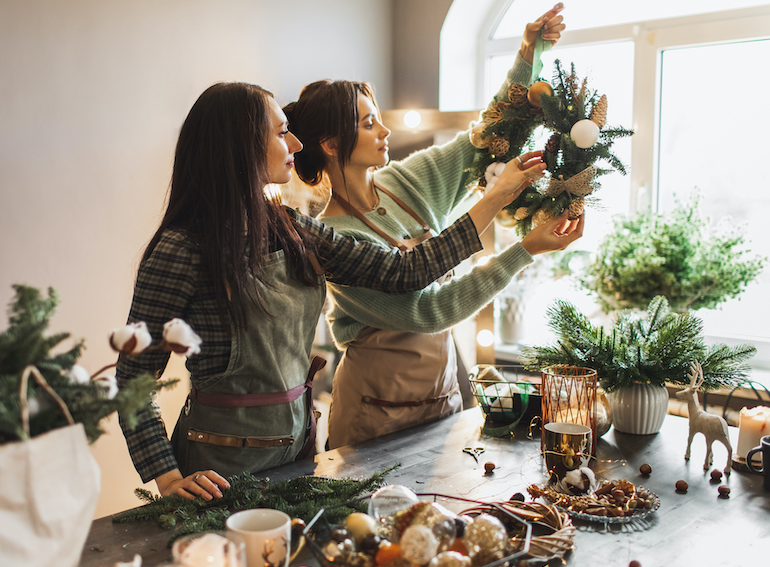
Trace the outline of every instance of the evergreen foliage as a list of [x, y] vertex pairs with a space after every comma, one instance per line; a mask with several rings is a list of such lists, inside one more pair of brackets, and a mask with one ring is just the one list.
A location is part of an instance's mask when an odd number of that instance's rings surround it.
[[[284, 512], [293, 518], [299, 518], [308, 523], [320, 510], [325, 509], [325, 523], [331, 526], [336, 525], [349, 514], [355, 511], [366, 512], [367, 502], [355, 499], [384, 485], [386, 476], [402, 465], [397, 464], [362, 479], [303, 476], [276, 482], [246, 473], [229, 478], [230, 488], [222, 493], [224, 497], [207, 502], [198, 497], [193, 500], [174, 495], [162, 497], [153, 495], [144, 489], [136, 489], [136, 494], [146, 505], [114, 515], [113, 523], [127, 523], [141, 521], [156, 521], [165, 529], [177, 528], [170, 542], [184, 535], [215, 530], [224, 530], [227, 517], [235, 511], [257, 508], [273, 508]], [[351, 506], [339, 506], [348, 502]]]
[[76, 363], [84, 348], [84, 341], [78, 341], [70, 348], [59, 353], [51, 352], [71, 336], [65, 332], [46, 336], [45, 332], [59, 302], [59, 297], [54, 289], [48, 288], [48, 297], [44, 297], [37, 289], [23, 285], [14, 285], [15, 296], [9, 307], [9, 327], [0, 334], [0, 443], [22, 440], [27, 438], [22, 426], [20, 394], [25, 395], [27, 400], [39, 408], [39, 412], [30, 412], [30, 433], [32, 437], [69, 424], [61, 409], [46, 390], [34, 380], [29, 380], [26, 392], [20, 393], [22, 373], [29, 365], [37, 368], [48, 384], [64, 402], [75, 422], [82, 423], [89, 441], [94, 442], [103, 432], [100, 425], [101, 420], [119, 409], [131, 424], [136, 412], [144, 406], [152, 394], [159, 388], [172, 385], [175, 381], [157, 382], [153, 376], [143, 375], [131, 381], [111, 400], [106, 397], [104, 387], [96, 383], [78, 384], [66, 375]]
[[690, 363], [696, 359], [702, 364], [705, 390], [712, 390], [723, 386], [732, 387], [745, 380], [749, 368], [746, 362], [756, 353], [756, 347], [747, 344], [731, 347], [721, 344], [706, 346], [702, 332], [702, 321], [690, 312], [680, 313], [672, 312], [665, 297], [659, 296], [651, 300], [645, 312], [623, 311], [619, 313], [612, 329], [606, 333], [602, 327], [593, 325], [575, 306], [559, 299], [547, 311], [549, 326], [557, 336], [557, 345], [527, 348], [523, 353], [523, 362], [526, 369], [538, 371], [550, 365], [566, 365], [587, 367], [597, 370], [597, 380], [608, 393], [636, 383], [647, 383], [661, 387], [668, 383], [685, 386], [689, 384]]
[[698, 197], [694, 196], [689, 205], [677, 206], [669, 215], [647, 212], [616, 220], [614, 229], [597, 248], [595, 257], [580, 277], [582, 285], [597, 294], [601, 307], [606, 313], [629, 308], [644, 309], [650, 300], [657, 295], [665, 296], [673, 310], [677, 311], [715, 308], [720, 304], [739, 295], [762, 270], [768, 259], [757, 256], [748, 259], [743, 234], [736, 228], [720, 231], [710, 228], [708, 221], [698, 213]]

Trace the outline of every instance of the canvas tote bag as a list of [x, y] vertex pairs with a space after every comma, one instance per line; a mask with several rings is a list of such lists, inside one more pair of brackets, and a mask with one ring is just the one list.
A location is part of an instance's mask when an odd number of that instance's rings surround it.
[[63, 402], [34, 367], [28, 367], [22, 376], [21, 396], [22, 400], [22, 427], [29, 433], [29, 416], [26, 406], [27, 379], [30, 374], [53, 396], [71, 424], [26, 440], [0, 445], [0, 478], [5, 489], [0, 491], [0, 564], [12, 567], [73, 567], [78, 565], [84, 544], [90, 529], [100, 490], [100, 470], [90, 451], [83, 424], [74, 422]]

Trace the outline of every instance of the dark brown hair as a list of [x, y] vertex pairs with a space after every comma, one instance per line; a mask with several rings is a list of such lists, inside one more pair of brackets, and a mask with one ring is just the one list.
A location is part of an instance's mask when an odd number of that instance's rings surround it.
[[377, 106], [372, 86], [364, 82], [322, 80], [310, 84], [303, 88], [297, 101], [283, 108], [289, 120], [289, 128], [304, 144], [304, 150], [295, 156], [295, 169], [301, 180], [310, 185], [316, 185], [321, 182], [326, 165], [326, 156], [321, 146], [322, 142], [334, 139], [337, 144], [337, 157], [341, 170], [348, 163], [358, 140], [358, 95], [362, 94], [370, 99]]
[[[204, 269], [209, 277], [222, 315], [228, 313], [235, 324], [245, 324], [239, 305], [244, 303], [249, 274], [264, 283], [264, 262], [271, 249], [283, 249], [290, 272], [303, 284], [315, 286], [320, 284], [308, 257], [308, 246], [301, 236], [305, 234], [289, 216], [283, 206], [265, 195], [264, 188], [270, 181], [267, 168], [267, 148], [272, 129], [270, 101], [272, 94], [258, 86], [245, 83], [218, 83], [205, 90], [192, 107], [181, 128], [176, 149], [167, 208], [159, 227], [145, 250], [142, 261], [147, 260], [167, 228], [183, 229], [195, 240], [201, 251]], [[262, 311], [268, 316], [263, 297], [256, 298]]]

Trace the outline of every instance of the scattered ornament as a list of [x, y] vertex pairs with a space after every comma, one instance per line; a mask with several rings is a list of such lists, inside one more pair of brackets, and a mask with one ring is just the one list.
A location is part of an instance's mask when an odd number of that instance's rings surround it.
[[686, 493], [688, 489], [688, 484], [686, 481], [682, 480], [678, 480], [675, 484], [676, 491], [682, 493]]
[[471, 567], [471, 558], [455, 551], [446, 551], [440, 553], [431, 559], [428, 564], [428, 567]]
[[541, 105], [541, 99], [543, 95], [552, 96], [554, 92], [550, 84], [543, 81], [537, 81], [529, 89], [527, 96], [528, 101], [534, 106], [539, 108]]
[[493, 474], [494, 471], [496, 467], [494, 463], [492, 462], [487, 462], [484, 464], [485, 474]]
[[722, 477], [723, 476], [721, 471], [717, 469], [713, 469], [710, 474], [712, 482], [720, 482]]
[[641, 567], [641, 563], [640, 562], [636, 560], [632, 560], [629, 564], [629, 567]]
[[358, 546], [368, 534], [374, 534], [377, 532], [378, 526], [377, 522], [374, 517], [364, 513], [355, 512], [348, 515], [345, 521], [345, 526], [350, 535]]
[[570, 137], [578, 148], [585, 149], [592, 147], [598, 140], [600, 133], [599, 127], [596, 123], [589, 119], [582, 119], [574, 124], [570, 131]]
[[424, 525], [411, 525], [405, 529], [401, 537], [400, 542], [402, 556], [417, 565], [424, 565], [437, 555], [439, 546], [439, 541], [430, 528]]
[[510, 499], [512, 501], [524, 502], [526, 498], [525, 497], [522, 493], [518, 492], [514, 494], [513, 494]]
[[[463, 539], [471, 557], [481, 555], [485, 557], [497, 555], [504, 552], [507, 541], [507, 532], [505, 527], [499, 519], [487, 513], [476, 516], [466, 527]], [[503, 554], [498, 558], [503, 558]]]
[[729, 486], [724, 485], [720, 485], [718, 488], [718, 493], [720, 498], [729, 498], [730, 490]]
[[375, 557], [375, 561], [378, 566], [392, 562], [402, 558], [401, 549], [400, 544], [397, 543], [383, 542], [380, 547]]
[[402, 485], [389, 485], [379, 489], [373, 493], [369, 501], [368, 511], [369, 515], [377, 519], [393, 516], [407, 509], [419, 501], [419, 499], [411, 489]]
[[644, 476], [648, 476], [650, 475], [652, 471], [652, 467], [648, 464], [645, 463], [640, 466], [640, 473]]

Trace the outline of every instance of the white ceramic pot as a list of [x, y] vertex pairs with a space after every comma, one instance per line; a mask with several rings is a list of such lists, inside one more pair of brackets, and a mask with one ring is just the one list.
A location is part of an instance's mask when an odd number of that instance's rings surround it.
[[654, 386], [647, 384], [636, 384], [607, 394], [612, 412], [612, 423], [616, 430], [624, 433], [644, 435], [657, 433], [661, 427], [667, 413], [669, 396], [666, 388], [661, 386]]

